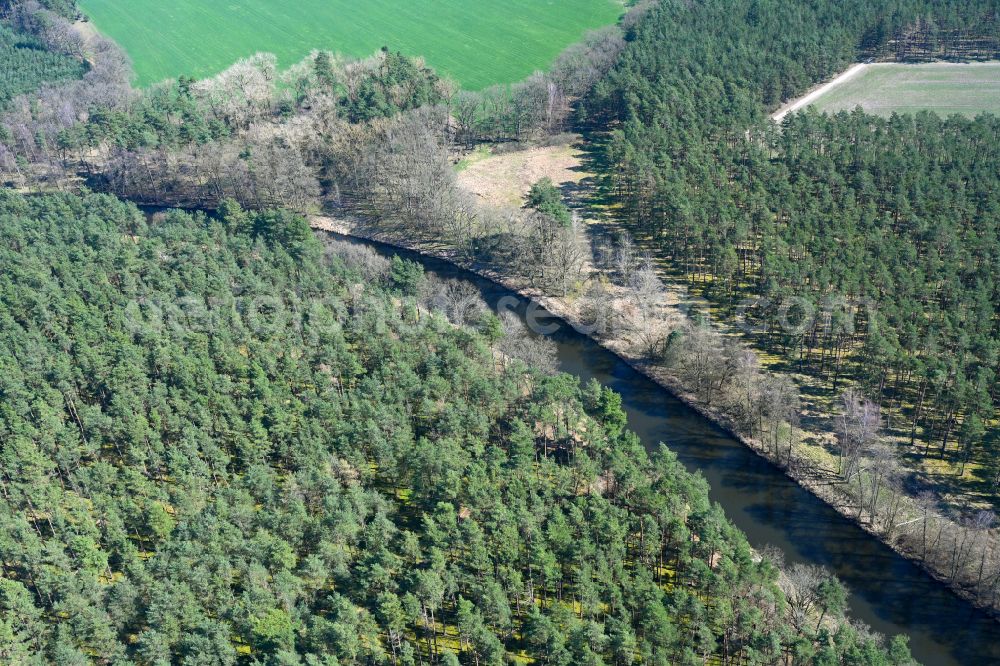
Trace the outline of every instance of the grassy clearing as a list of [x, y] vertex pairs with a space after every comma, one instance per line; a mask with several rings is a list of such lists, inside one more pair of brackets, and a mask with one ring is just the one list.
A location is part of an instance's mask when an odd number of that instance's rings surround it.
[[223, 70], [239, 58], [263, 51], [276, 54], [282, 66], [292, 65], [314, 49], [327, 49], [357, 57], [369, 56], [384, 45], [407, 54], [425, 56], [428, 64], [472, 90], [516, 81], [548, 65], [562, 49], [580, 39], [586, 31], [613, 23], [623, 12], [622, 0], [508, 0], [502, 3], [483, 0], [300, 0], [291, 3], [280, 0], [231, 0], [224, 2], [197, 0], [80, 0], [80, 5], [99, 30], [119, 42], [131, 57], [141, 86], [183, 74], [203, 78]]
[[503, 207], [520, 207], [524, 202], [524, 198], [532, 184], [544, 177], [549, 177], [557, 187], [565, 188], [574, 186], [589, 175], [581, 164], [581, 151], [569, 143], [495, 155], [485, 151], [476, 151], [465, 158], [455, 166], [459, 174], [459, 184], [475, 194], [489, 205]]
[[457, 173], [461, 173], [474, 164], [492, 156], [492, 151], [490, 147], [486, 145], [482, 145], [475, 148], [474, 150], [463, 157], [456, 163], [454, 168]]
[[1000, 113], [1000, 62], [979, 63], [873, 64], [852, 78], [822, 94], [812, 103], [818, 110], [832, 112], [852, 109], [859, 105], [870, 113], [887, 116], [893, 113], [913, 113], [923, 110], [934, 111], [940, 115], [963, 114], [971, 117], [984, 112]]

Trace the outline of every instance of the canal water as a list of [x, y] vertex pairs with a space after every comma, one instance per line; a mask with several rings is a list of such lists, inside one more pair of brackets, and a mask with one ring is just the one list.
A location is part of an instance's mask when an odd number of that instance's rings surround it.
[[[870, 625], [874, 630], [888, 636], [903, 633], [909, 635], [912, 655], [926, 666], [957, 666], [1000, 665], [1000, 625], [929, 577], [925, 572], [878, 541], [788, 478], [783, 473], [610, 352], [557, 318], [547, 315], [542, 319], [557, 329], [549, 336], [557, 345], [561, 371], [578, 376], [583, 383], [594, 378], [622, 395], [629, 426], [650, 449], [662, 442], [674, 451], [689, 470], [700, 471], [711, 485], [711, 496], [757, 548], [775, 545], [785, 553], [786, 561], [823, 565], [834, 571], [850, 590], [849, 615]], [[421, 263], [429, 274], [473, 283], [491, 308], [513, 293], [492, 282], [440, 260], [425, 257], [379, 243], [332, 234], [335, 239], [369, 246], [382, 255], [398, 254]], [[523, 315], [528, 301], [519, 298], [519, 313]]]

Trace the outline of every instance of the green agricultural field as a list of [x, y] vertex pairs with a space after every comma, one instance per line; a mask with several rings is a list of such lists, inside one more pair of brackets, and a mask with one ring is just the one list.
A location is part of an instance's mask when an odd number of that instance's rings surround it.
[[96, 0], [79, 0], [79, 4], [100, 31], [119, 42], [131, 56], [140, 86], [184, 74], [203, 78], [221, 71], [240, 58], [264, 51], [276, 54], [282, 67], [292, 65], [314, 49], [326, 49], [357, 57], [371, 55], [384, 45], [411, 55], [424, 55], [429, 65], [471, 90], [480, 89], [492, 84], [518, 81], [538, 69], [544, 69], [562, 49], [580, 39], [586, 31], [614, 23], [623, 12], [622, 0], [358, 0]]
[[973, 116], [983, 112], [1000, 113], [1000, 62], [984, 63], [932, 63], [915, 65], [905, 64], [874, 64], [850, 79], [826, 92], [812, 103], [817, 109], [832, 112], [853, 108], [860, 105], [869, 113], [886, 116], [894, 112], [913, 113], [922, 110], [931, 110], [943, 116], [954, 114]]

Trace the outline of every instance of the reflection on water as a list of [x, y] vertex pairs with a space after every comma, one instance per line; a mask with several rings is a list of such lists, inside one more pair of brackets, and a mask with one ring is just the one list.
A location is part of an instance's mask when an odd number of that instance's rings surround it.
[[[850, 615], [886, 635], [908, 633], [913, 656], [927, 666], [1000, 664], [1000, 625], [941, 587], [916, 566], [902, 558], [783, 475], [784, 474], [593, 341], [563, 325], [551, 337], [557, 344], [561, 369], [585, 381], [594, 378], [621, 394], [629, 425], [649, 448], [665, 442], [690, 470], [699, 470], [711, 485], [711, 496], [757, 548], [771, 543], [785, 552], [787, 561], [825, 565], [834, 571], [850, 589]], [[477, 287], [491, 307], [510, 292], [490, 282], [438, 260], [423, 258], [379, 244], [350, 239], [370, 246], [384, 254], [400, 253], [421, 262], [430, 274], [469, 281]]]

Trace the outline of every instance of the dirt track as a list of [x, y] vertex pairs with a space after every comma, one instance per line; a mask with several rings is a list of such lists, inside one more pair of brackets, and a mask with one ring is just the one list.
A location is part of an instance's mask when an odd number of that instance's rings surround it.
[[798, 110], [808, 105], [817, 99], [823, 94], [832, 88], [837, 86], [852, 78], [868, 67], [866, 63], [860, 63], [854, 65], [831, 80], [813, 89], [805, 95], [784, 105], [770, 117], [776, 122], [780, 123], [787, 114]]

